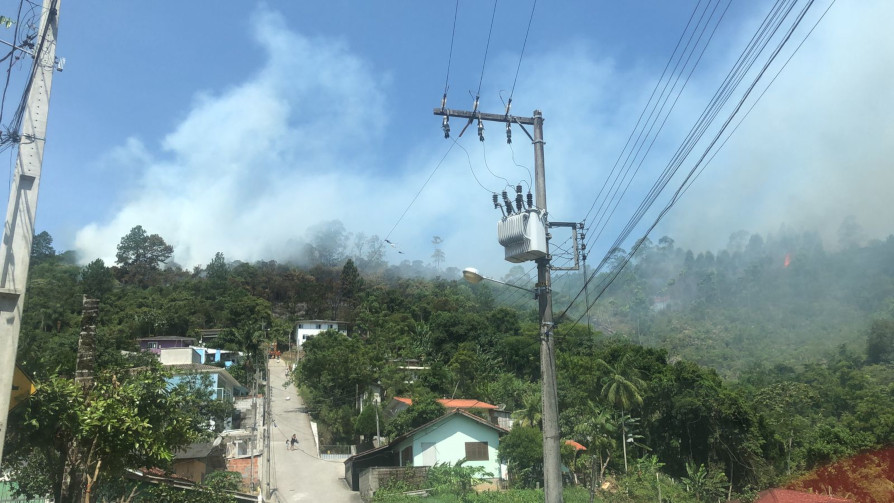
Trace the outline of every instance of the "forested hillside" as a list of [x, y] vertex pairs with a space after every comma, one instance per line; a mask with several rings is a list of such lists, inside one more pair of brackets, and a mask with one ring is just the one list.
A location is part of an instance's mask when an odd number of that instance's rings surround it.
[[[728, 249], [715, 254], [681, 249], [669, 237], [644, 245], [590, 310], [591, 328], [587, 324], [584, 295], [556, 321], [561, 434], [588, 447], [582, 454], [563, 453], [576, 481], [585, 485], [607, 477], [626, 488], [634, 501], [650, 499], [657, 487], [702, 501], [779, 484], [798, 473], [853, 453], [894, 444], [894, 238], [827, 252], [813, 235], [750, 236], [735, 234]], [[166, 263], [172, 251], [162, 238], [138, 227], [122, 239], [116, 264], [105, 265], [100, 259], [78, 267], [71, 253], [55, 253], [50, 235], [37, 235], [18, 361], [40, 384], [74, 375], [82, 294], [100, 298], [97, 365], [99, 370], [145, 365], [145, 359], [121, 353], [137, 350], [136, 338], [151, 335], [195, 335], [198, 329], [224, 329], [216, 345], [259, 355], [268, 341], [287, 347], [289, 334], [298, 319], [337, 319], [351, 323], [347, 336], [329, 331], [307, 342], [294, 378], [304, 389], [325, 443], [361, 443], [376, 434], [375, 406], [357, 407], [363, 390], [378, 383], [387, 396], [415, 396], [415, 404], [382, 429], [395, 435], [437, 414], [434, 397], [475, 398], [511, 410], [517, 425], [501, 444], [501, 458], [508, 460], [516, 485], [533, 486], [540, 480], [539, 341], [535, 307], [531, 299], [507, 294], [508, 288], [466, 284], [451, 274], [433, 278], [408, 277], [407, 268], [437, 277], [437, 269], [420, 263], [392, 266], [337, 249], [326, 260], [300, 266], [272, 262], [242, 263], [217, 254], [207, 265], [188, 271]], [[582, 275], [557, 276], [555, 307], [559, 315], [582, 286]], [[596, 300], [608, 271], [592, 280], [586, 296]], [[249, 359], [231, 371], [237, 379], [245, 379], [253, 362]], [[409, 361], [427, 369], [409, 377], [404, 368]], [[622, 263], [620, 249], [608, 267]], [[524, 270], [509, 275], [521, 280]]]
[[[842, 344], [859, 352], [865, 348], [867, 332], [872, 319], [894, 319], [894, 237], [860, 246], [843, 236], [841, 246], [833, 252], [825, 250], [817, 234], [782, 231], [777, 235], [765, 237], [740, 232], [731, 235], [728, 247], [720, 252], [694, 251], [676, 247], [672, 238], [662, 237], [656, 245], [645, 241], [632, 260], [589, 311], [594, 329], [635, 342], [667, 349], [670, 355], [713, 367], [726, 377], [737, 378], [748, 367], [764, 364], [794, 365], [818, 361]], [[583, 286], [580, 276], [567, 276], [555, 286], [565, 294], [574, 295]], [[604, 288], [611, 275], [609, 271], [594, 278], [588, 287], [591, 300]], [[568, 319], [587, 323], [583, 295], [569, 311]], [[607, 271], [622, 262], [625, 252], [618, 249], [606, 266]], [[564, 309], [569, 300], [561, 296], [554, 302], [558, 309]]]

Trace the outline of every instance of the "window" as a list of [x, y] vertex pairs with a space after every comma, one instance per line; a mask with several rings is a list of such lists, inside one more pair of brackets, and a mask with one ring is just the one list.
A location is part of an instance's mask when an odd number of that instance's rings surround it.
[[322, 325], [321, 324], [317, 324], [316, 327], [316, 329], [321, 329], [322, 327]]
[[158, 343], [156, 342], [147, 342], [149, 343], [147, 345], [149, 349], [154, 349], [158, 348]]
[[486, 442], [465, 442], [465, 458], [469, 461], [485, 461], [489, 460], [488, 443]]
[[412, 466], [413, 457], [413, 453], [412, 444], [401, 450], [400, 457], [400, 466]]

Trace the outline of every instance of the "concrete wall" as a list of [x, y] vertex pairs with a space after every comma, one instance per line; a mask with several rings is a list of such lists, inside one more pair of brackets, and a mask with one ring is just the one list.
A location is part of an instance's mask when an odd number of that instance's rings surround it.
[[159, 359], [160, 363], [164, 365], [187, 364], [198, 364], [203, 362], [201, 356], [195, 349], [188, 347], [183, 348], [164, 348], [160, 350]]
[[368, 502], [372, 501], [374, 493], [381, 487], [388, 484], [392, 480], [400, 480], [406, 482], [412, 488], [424, 488], [428, 471], [428, 467], [374, 467], [363, 470], [360, 475], [359, 486], [359, 490], [361, 498], [364, 502]]

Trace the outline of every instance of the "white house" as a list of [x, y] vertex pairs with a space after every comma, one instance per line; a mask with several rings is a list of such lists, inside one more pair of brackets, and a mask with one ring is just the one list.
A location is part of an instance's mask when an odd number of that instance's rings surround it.
[[502, 473], [500, 462], [498, 458], [499, 437], [508, 431], [486, 420], [460, 409], [456, 409], [397, 438], [385, 446], [352, 456], [345, 461], [346, 479], [354, 490], [360, 490], [360, 480], [364, 472], [377, 467], [398, 466], [407, 466], [420, 467], [446, 463], [456, 464], [460, 460], [465, 460], [464, 466], [480, 466], [495, 479], [500, 477]]
[[322, 332], [329, 330], [334, 330], [347, 335], [347, 323], [338, 321], [324, 320], [302, 320], [297, 323], [294, 334], [296, 346], [300, 347], [307, 340]]

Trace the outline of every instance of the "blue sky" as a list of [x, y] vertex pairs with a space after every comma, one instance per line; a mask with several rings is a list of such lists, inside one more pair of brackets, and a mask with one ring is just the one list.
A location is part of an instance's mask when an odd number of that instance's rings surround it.
[[[494, 232], [499, 214], [490, 205], [490, 192], [526, 179], [533, 166], [531, 145], [516, 128], [511, 151], [498, 124], [489, 124], [483, 145], [471, 129], [458, 142], [469, 154], [441, 136], [439, 118], [432, 115], [444, 89], [455, 2], [271, 2], [203, 1], [104, 2], [81, 0], [62, 2], [57, 54], [66, 58], [65, 70], [55, 75], [37, 226], [53, 234], [58, 249], [76, 249], [84, 262], [100, 257], [112, 263], [119, 238], [137, 223], [175, 245], [175, 261], [186, 267], [208, 263], [218, 250], [231, 260], [289, 259], [318, 224], [339, 219], [350, 233], [389, 237], [399, 248], [388, 248], [388, 261], [431, 260], [433, 235], [442, 236], [447, 265], [501, 272], [508, 268]], [[652, 236], [671, 235], [682, 245], [717, 250], [739, 229], [772, 234], [783, 226], [820, 231], [831, 247], [843, 217], [853, 214], [871, 239], [892, 234], [887, 192], [891, 185], [890, 118], [894, 109], [894, 43], [887, 33], [894, 7], [884, 0], [837, 2], [754, 111]], [[513, 98], [513, 112], [522, 116], [541, 108], [545, 118], [547, 187], [552, 220], [583, 220], [698, 1], [540, 1], [537, 6]], [[449, 83], [448, 107], [469, 109], [481, 79], [481, 110], [501, 113], [514, 78], [532, 1], [499, 2], [483, 77], [481, 71], [493, 3], [460, 1]], [[769, 7], [769, 2], [735, 0], [623, 202], [591, 254], [602, 255], [671, 156]], [[401, 223], [395, 224], [444, 154], [448, 155]], [[810, 27], [831, 0], [818, 1], [803, 25]]]

